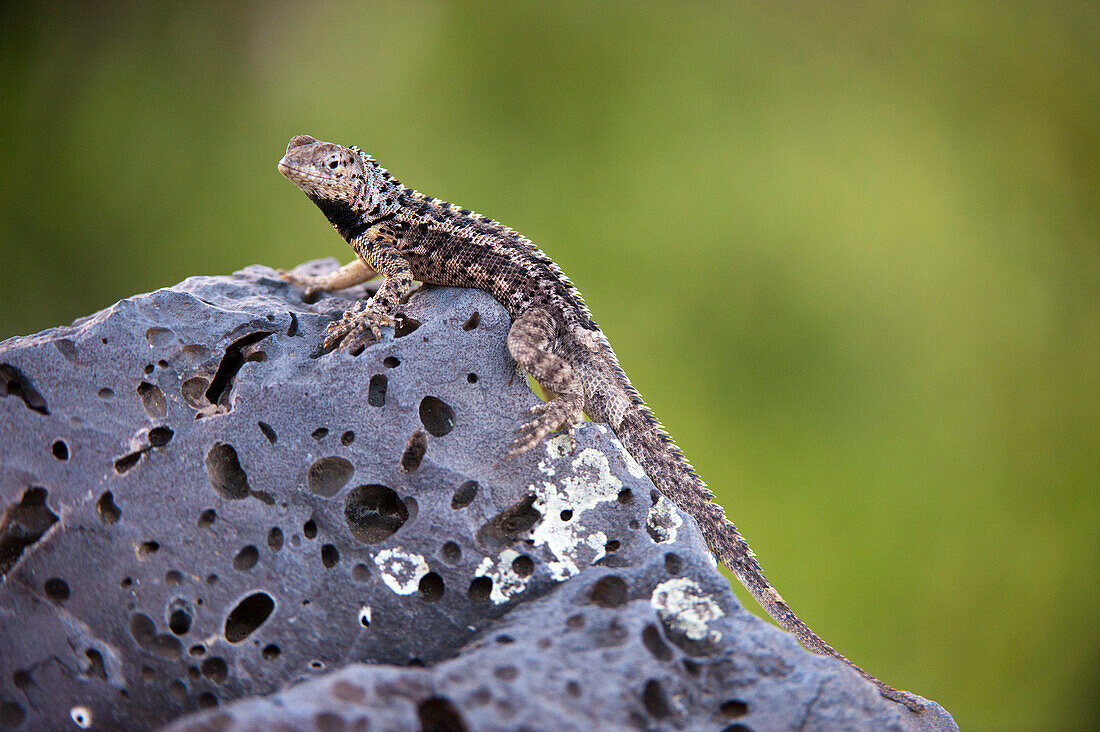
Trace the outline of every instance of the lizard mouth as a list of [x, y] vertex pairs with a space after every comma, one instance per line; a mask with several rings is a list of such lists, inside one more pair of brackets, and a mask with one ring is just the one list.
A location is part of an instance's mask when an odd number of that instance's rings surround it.
[[279, 161], [277, 166], [280, 173], [285, 177], [296, 182], [310, 182], [318, 184], [330, 183], [332, 181], [325, 176], [312, 173], [289, 162], [284, 158]]

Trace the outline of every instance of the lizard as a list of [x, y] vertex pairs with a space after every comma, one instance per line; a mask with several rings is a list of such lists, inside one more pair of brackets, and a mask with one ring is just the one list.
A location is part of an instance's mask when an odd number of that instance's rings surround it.
[[877, 688], [880, 694], [918, 714], [925, 709], [919, 697], [886, 685], [825, 643], [791, 609], [766, 578], [750, 547], [631, 383], [576, 287], [551, 259], [524, 236], [491, 219], [408, 188], [362, 151], [299, 134], [291, 139], [277, 169], [313, 201], [357, 255], [351, 263], [326, 276], [302, 276], [280, 270], [280, 276], [313, 294], [340, 290], [382, 276], [374, 296], [357, 302], [328, 326], [322, 350], [344, 349], [354, 354], [381, 338], [381, 328], [393, 324], [400, 302], [416, 281], [438, 285], [475, 288], [486, 291], [504, 307], [512, 321], [506, 343], [512, 357], [552, 398], [536, 405], [508, 449], [510, 459], [536, 446], [551, 433], [564, 428], [572, 441], [574, 427], [587, 415], [591, 420], [608, 424], [626, 450], [665, 496], [695, 519], [709, 548], [774, 620], [811, 652], [840, 660]]

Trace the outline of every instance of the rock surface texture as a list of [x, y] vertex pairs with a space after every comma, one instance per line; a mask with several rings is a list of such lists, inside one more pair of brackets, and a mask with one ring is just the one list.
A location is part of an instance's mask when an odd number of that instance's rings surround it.
[[[690, 521], [661, 497], [603, 424], [583, 424], [573, 453], [560, 437], [510, 462], [501, 458], [534, 397], [506, 352], [507, 314], [479, 291], [428, 288], [411, 296], [396, 329], [359, 355], [317, 353], [325, 327], [361, 290], [308, 303], [268, 268], [255, 266], [229, 277], [193, 277], [177, 286], [130, 298], [72, 325], [0, 343], [0, 420], [5, 446], [0, 465], [0, 728], [26, 729], [331, 730], [853, 729], [904, 730], [956, 729], [949, 715], [935, 704], [920, 717], [886, 700], [842, 664], [804, 652], [792, 638], [741, 609]], [[332, 270], [336, 263], [327, 259], [302, 267], [312, 273]]]

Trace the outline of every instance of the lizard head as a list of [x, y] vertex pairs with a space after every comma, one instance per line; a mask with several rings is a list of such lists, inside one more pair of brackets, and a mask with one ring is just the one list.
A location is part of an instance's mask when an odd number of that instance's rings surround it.
[[290, 140], [284, 156], [278, 163], [279, 172], [294, 183], [316, 203], [323, 206], [322, 202], [329, 204], [345, 204], [354, 209], [364, 208], [367, 176], [367, 165], [361, 153], [355, 149], [317, 140], [307, 135], [297, 135]]

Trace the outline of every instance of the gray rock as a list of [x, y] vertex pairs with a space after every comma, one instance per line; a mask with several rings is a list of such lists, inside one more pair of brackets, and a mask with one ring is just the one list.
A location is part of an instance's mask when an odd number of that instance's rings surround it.
[[[6, 448], [0, 460], [0, 726], [27, 729], [142, 729], [170, 723], [172, 729], [796, 729], [957, 729], [938, 705], [919, 717], [884, 699], [842, 664], [807, 653], [790, 637], [741, 609], [690, 520], [664, 500], [603, 424], [583, 424], [573, 454], [561, 437], [511, 462], [500, 459], [526, 410], [536, 401], [505, 350], [508, 315], [485, 293], [441, 287], [412, 295], [396, 332], [358, 355], [318, 353], [325, 326], [362, 290], [307, 303], [268, 268], [252, 266], [230, 277], [194, 277], [172, 288], [130, 298], [72, 325], [0, 343], [0, 423]], [[329, 272], [336, 263], [323, 259], [302, 269]]]

